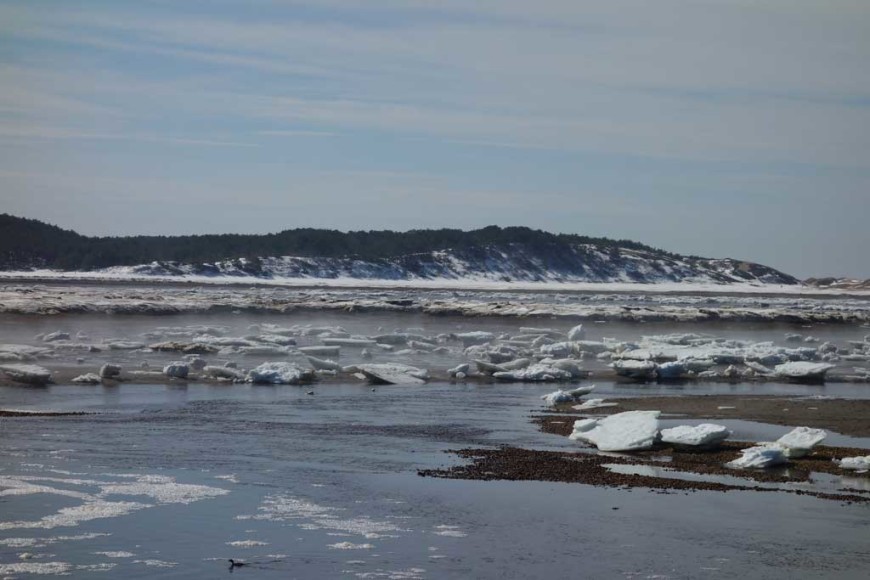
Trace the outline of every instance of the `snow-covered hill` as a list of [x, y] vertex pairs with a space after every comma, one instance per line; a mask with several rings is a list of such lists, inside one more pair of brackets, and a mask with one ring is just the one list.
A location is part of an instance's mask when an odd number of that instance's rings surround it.
[[388, 259], [364, 260], [351, 258], [263, 257], [257, 260], [232, 259], [214, 263], [189, 264], [173, 262], [156, 262], [144, 265], [108, 268], [104, 272], [119, 276], [189, 276], [332, 279], [338, 278], [366, 280], [466, 280], [510, 282], [614, 282], [647, 283], [680, 282], [723, 284], [734, 283], [782, 284], [799, 284], [796, 278], [765, 266], [731, 259], [711, 259], [682, 257], [658, 252], [623, 248], [602, 249], [592, 244], [579, 244], [552, 251], [540, 247], [534, 248], [521, 244], [508, 244], [499, 246], [477, 247], [460, 251], [448, 250], [406, 255]]

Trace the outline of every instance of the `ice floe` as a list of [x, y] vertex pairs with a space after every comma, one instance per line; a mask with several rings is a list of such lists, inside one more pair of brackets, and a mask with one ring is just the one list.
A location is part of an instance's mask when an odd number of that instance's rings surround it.
[[826, 363], [815, 363], [803, 361], [794, 361], [777, 365], [774, 369], [774, 373], [779, 377], [797, 380], [823, 380], [827, 372], [834, 368], [834, 365]]
[[427, 370], [407, 365], [396, 363], [383, 363], [381, 364], [369, 364], [357, 365], [356, 368], [370, 381], [374, 383], [385, 384], [423, 384], [430, 378]]
[[314, 379], [314, 372], [309, 369], [303, 369], [294, 363], [284, 362], [266, 362], [249, 371], [246, 381], [257, 384], [301, 384], [309, 382]]
[[797, 458], [802, 457], [810, 453], [812, 449], [827, 437], [827, 433], [823, 430], [806, 427], [798, 427], [779, 438], [775, 443], [786, 449], [786, 455], [790, 458]]
[[865, 456], [860, 456], [846, 457], [839, 460], [834, 460], [840, 468], [850, 470], [861, 472], [865, 472], [870, 471], [870, 455]]
[[594, 390], [595, 386], [594, 385], [586, 387], [581, 387], [567, 391], [562, 390], [558, 390], [542, 396], [541, 397], [547, 405], [554, 406], [557, 404], [574, 402], [580, 399], [581, 397], [590, 393]]
[[785, 447], [773, 444], [769, 444], [750, 447], [742, 450], [740, 457], [726, 464], [727, 467], [738, 469], [761, 469], [781, 465], [788, 462], [788, 458]]
[[575, 421], [573, 432], [569, 437], [573, 440], [582, 441], [593, 445], [602, 451], [634, 451], [652, 448], [657, 439], [659, 427], [659, 411], [629, 411], [616, 414], [600, 419], [586, 419]]
[[4, 364], [0, 366], [0, 373], [4, 374], [10, 379], [16, 382], [38, 386], [42, 386], [51, 382], [51, 371], [38, 365], [30, 364]]
[[685, 425], [661, 430], [661, 438], [662, 442], [674, 445], [681, 446], [705, 448], [709, 448], [717, 446], [731, 435], [731, 431], [724, 426], [716, 424], [705, 423], [694, 426]]

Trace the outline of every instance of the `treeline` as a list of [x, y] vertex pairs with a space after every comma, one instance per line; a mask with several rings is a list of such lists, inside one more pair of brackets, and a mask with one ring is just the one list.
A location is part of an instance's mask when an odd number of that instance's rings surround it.
[[257, 235], [222, 234], [218, 235], [99, 237], [89, 237], [35, 220], [1, 214], [0, 219], [0, 269], [49, 268], [67, 270], [90, 270], [114, 266], [143, 264], [158, 261], [162, 262], [205, 263], [242, 258], [253, 260], [260, 257], [289, 255], [307, 257], [349, 257], [371, 260], [449, 249], [466, 250], [478, 247], [521, 244], [530, 249], [549, 253], [578, 244], [594, 244], [604, 251], [616, 251], [620, 248], [642, 250], [669, 257], [677, 255], [628, 240], [615, 240], [568, 234], [554, 234], [523, 227], [503, 227], [491, 226], [468, 232], [456, 229], [412, 230], [407, 232], [377, 231], [344, 232], [321, 229], [294, 229], [271, 234]]

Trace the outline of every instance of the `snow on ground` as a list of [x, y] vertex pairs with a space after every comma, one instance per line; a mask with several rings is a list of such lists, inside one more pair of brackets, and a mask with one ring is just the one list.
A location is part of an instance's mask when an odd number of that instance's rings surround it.
[[826, 295], [830, 296], [843, 295], [870, 296], [870, 289], [820, 288], [816, 286], [733, 282], [725, 284], [712, 282], [658, 282], [652, 283], [612, 282], [502, 281], [475, 277], [406, 280], [368, 279], [346, 277], [326, 278], [259, 278], [247, 276], [210, 276], [194, 275], [168, 276], [136, 274], [131, 268], [118, 267], [100, 271], [80, 271], [72, 272], [49, 270], [17, 271], [0, 272], [0, 280], [13, 281], [90, 281], [168, 283], [190, 283], [208, 285], [225, 285], [294, 287], [398, 289], [506, 291], [617, 292], [666, 293], [707, 293], [769, 294], [801, 296]]

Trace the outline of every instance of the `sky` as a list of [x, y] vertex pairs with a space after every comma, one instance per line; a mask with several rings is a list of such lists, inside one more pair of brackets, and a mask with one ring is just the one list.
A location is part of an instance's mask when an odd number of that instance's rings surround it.
[[185, 0], [92, 1], [0, 0], [0, 212], [44, 220], [89, 235], [260, 233], [303, 227], [361, 230], [522, 225], [557, 232], [631, 239], [675, 252], [758, 261], [798, 276], [870, 276], [870, 3], [865, 0], [437, 0]]

